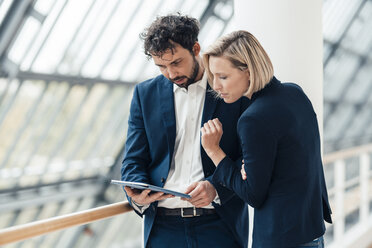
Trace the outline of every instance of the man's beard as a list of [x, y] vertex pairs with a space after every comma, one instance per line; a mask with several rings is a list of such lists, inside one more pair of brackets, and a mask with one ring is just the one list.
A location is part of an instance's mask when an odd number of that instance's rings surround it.
[[[169, 79], [178, 86], [182, 88], [184, 88], [188, 89], [188, 86], [194, 83], [195, 83], [196, 77], [198, 76], [199, 70], [199, 64], [197, 60], [193, 56], [193, 64], [192, 73], [191, 77], [184, 76], [173, 78], [175, 79]], [[185, 78], [187, 78], [187, 81], [185, 83], [181, 84], [176, 84], [175, 81], [180, 80]]]

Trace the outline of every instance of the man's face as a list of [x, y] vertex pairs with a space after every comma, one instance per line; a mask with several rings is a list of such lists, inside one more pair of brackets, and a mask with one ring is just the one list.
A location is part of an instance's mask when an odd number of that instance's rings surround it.
[[198, 74], [199, 70], [199, 64], [196, 59], [195, 56], [190, 53], [190, 51], [175, 43], [175, 49], [174, 47], [173, 52], [170, 50], [165, 51], [161, 56], [152, 55], [154, 62], [159, 68], [162, 74], [168, 79], [180, 87], [187, 88], [190, 84], [194, 83]]

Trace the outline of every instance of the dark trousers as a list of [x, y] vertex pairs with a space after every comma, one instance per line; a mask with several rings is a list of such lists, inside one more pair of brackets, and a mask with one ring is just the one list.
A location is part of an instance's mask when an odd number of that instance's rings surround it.
[[184, 218], [177, 216], [156, 216], [149, 238], [146, 248], [207, 248], [211, 247], [216, 248], [242, 248], [226, 225], [216, 213], [211, 215], [205, 215], [196, 217]]

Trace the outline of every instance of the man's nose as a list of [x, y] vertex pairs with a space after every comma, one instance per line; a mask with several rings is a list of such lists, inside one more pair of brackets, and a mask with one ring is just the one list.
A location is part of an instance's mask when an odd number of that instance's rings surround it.
[[170, 79], [173, 79], [177, 77], [177, 72], [174, 70], [170, 68], [168, 68], [168, 74]]

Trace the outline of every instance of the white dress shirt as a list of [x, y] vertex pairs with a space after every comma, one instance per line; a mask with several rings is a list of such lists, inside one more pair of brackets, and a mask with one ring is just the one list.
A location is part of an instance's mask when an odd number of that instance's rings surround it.
[[[205, 73], [202, 79], [188, 86], [187, 90], [176, 85], [173, 86], [174, 96], [174, 101], [176, 124], [176, 136], [174, 152], [168, 176], [164, 185], [164, 188], [182, 192], [186, 190], [188, 186], [194, 182], [200, 181], [204, 179], [204, 175], [201, 157], [201, 151], [200, 140], [202, 115], [204, 107], [204, 103], [207, 85], [207, 77]], [[194, 206], [190, 203], [182, 200], [178, 197], [174, 197], [159, 201], [158, 206], [161, 207], [171, 208], [192, 207]], [[211, 204], [204, 208], [214, 208]]]
[[[188, 89], [182, 88], [176, 85], [173, 86], [174, 96], [174, 101], [176, 124], [176, 137], [174, 151], [168, 176], [164, 185], [164, 188], [180, 192], [184, 192], [191, 183], [204, 180], [204, 175], [201, 157], [201, 150], [200, 139], [201, 131], [200, 131], [206, 91], [207, 85], [207, 76], [205, 72], [202, 79], [188, 86]], [[191, 203], [182, 200], [178, 197], [174, 197], [159, 201], [158, 206], [168, 208], [175, 208], [194, 207]], [[135, 204], [136, 209], [143, 212], [149, 205], [142, 206]], [[214, 201], [219, 204], [219, 200], [218, 193]], [[212, 204], [208, 204], [205, 208], [213, 208]]]

